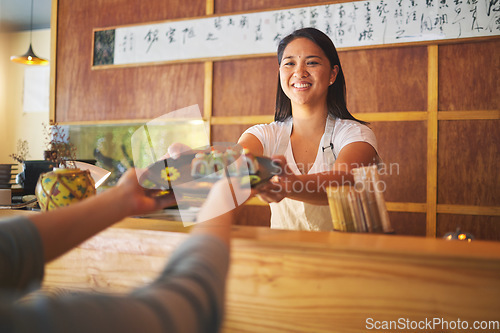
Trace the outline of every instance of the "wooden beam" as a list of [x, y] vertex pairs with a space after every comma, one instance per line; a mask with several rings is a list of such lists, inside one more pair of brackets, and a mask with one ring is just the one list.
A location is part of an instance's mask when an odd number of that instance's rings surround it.
[[[245, 116], [212, 117], [212, 95], [207, 93], [213, 89], [213, 80], [208, 77], [207, 73], [213, 73], [213, 62], [205, 62], [205, 81], [204, 120], [208, 121], [210, 118], [212, 124], [220, 125], [247, 124], [249, 125], [272, 122], [275, 117], [271, 115]], [[427, 121], [428, 112], [424, 111], [413, 111], [401, 112], [395, 111], [393, 112], [359, 113], [352, 114], [357, 118], [369, 122], [398, 121]], [[473, 111], [438, 111], [437, 116], [438, 120], [495, 120], [500, 119], [500, 110], [475, 110]], [[125, 119], [123, 120], [109, 120], [89, 121], [67, 122], [59, 122], [60, 124], [71, 125], [117, 124], [136, 124], [150, 121], [152, 119]], [[210, 114], [206, 111], [210, 109]]]
[[224, 125], [243, 124], [247, 124], [251, 125], [253, 124], [268, 123], [273, 122], [274, 118], [273, 114], [268, 116], [241, 116], [219, 117], [211, 117], [211, 123], [217, 125]]
[[422, 213], [426, 213], [427, 209], [427, 205], [424, 203], [416, 203], [394, 202], [386, 202], [386, 207], [388, 211], [401, 212], [411, 212]]
[[370, 122], [383, 121], [422, 121], [427, 120], [427, 112], [423, 111], [410, 111], [406, 112], [385, 112], [363, 113], [357, 113], [352, 115], [361, 120]]
[[[204, 119], [208, 121], [208, 127], [207, 129], [208, 133], [209, 141], [212, 142], [211, 131], [211, 121], [213, 110], [213, 60], [208, 60], [203, 64], [205, 64], [204, 97]], [[215, 5], [214, 0], [206, 0], [206, 15], [213, 15], [215, 11]]]
[[56, 113], [55, 115], [56, 107], [56, 76], [57, 44], [57, 37], [58, 7], [58, 0], [53, 0], [51, 8], [51, 47], [50, 54], [51, 52], [50, 62], [50, 73], [49, 108], [49, 123], [53, 125], [56, 121]]
[[[492, 206], [455, 205], [442, 204], [438, 204], [436, 210], [437, 213], [442, 214], [471, 215], [494, 216], [500, 216], [500, 207]], [[390, 202], [386, 202], [387, 211], [398, 212], [427, 213], [427, 203]], [[253, 197], [246, 202], [245, 205], [266, 206], [269, 204], [256, 197]]]
[[215, 9], [214, 0], [206, 0], [206, 15], [213, 15], [215, 13]]
[[[401, 212], [407, 212], [426, 213], [427, 209], [426, 203], [417, 203], [395, 202], [386, 202], [386, 207], [388, 211]], [[263, 206], [267, 206], [268, 204], [257, 197], [253, 197], [246, 202], [247, 205]]]
[[211, 142], [211, 122], [213, 109], [213, 63], [214, 62], [210, 61], [205, 62], [204, 98], [204, 109], [203, 116], [206, 121], [208, 121], [209, 125], [207, 129], [210, 142]]
[[427, 237], [436, 237], [436, 232], [437, 214], [436, 210], [437, 202], [437, 173], [438, 127], [438, 45], [430, 45], [428, 48], [428, 85], [427, 96], [428, 94], [427, 109], [428, 116], [427, 123], [427, 183], [426, 187], [427, 191], [427, 204], [426, 227], [426, 233]]
[[496, 216], [500, 216], [500, 207], [496, 206], [483, 206], [461, 205], [439, 204], [437, 207], [437, 213], [444, 214], [470, 215]]
[[442, 111], [438, 112], [438, 120], [495, 120], [500, 119], [500, 110], [475, 110], [473, 111]]
[[[113, 120], [109, 120], [87, 121], [78, 121], [58, 122], [59, 125], [79, 125], [83, 126], [96, 125], [109, 125], [126, 126], [128, 125], [133, 126], [142, 125], [152, 120], [152, 118], [146, 118], [142, 119], [133, 119]], [[183, 121], [187, 121], [200, 120], [200, 118], [175, 118], [174, 122]], [[208, 121], [209, 119], [203, 118], [204, 121]], [[165, 118], [164, 121], [168, 121]]]

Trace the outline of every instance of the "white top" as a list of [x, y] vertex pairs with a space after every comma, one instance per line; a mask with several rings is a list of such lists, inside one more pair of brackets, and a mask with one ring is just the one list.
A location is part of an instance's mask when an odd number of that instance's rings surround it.
[[[368, 142], [377, 152], [377, 144], [375, 135], [369, 127], [353, 120], [335, 119], [329, 116], [313, 166], [309, 169], [308, 174], [312, 174], [330, 170], [341, 150], [347, 145], [354, 142]], [[333, 227], [330, 212], [328, 205], [315, 205], [287, 198], [277, 203], [271, 203], [271, 228], [280, 229], [322, 231], [331, 231]], [[263, 147], [263, 155], [270, 157], [274, 155], [284, 155], [289, 166], [293, 173], [297, 175], [301, 174], [294, 159], [290, 139], [291, 130], [293, 125], [293, 119], [288, 117], [287, 121], [256, 125], [243, 132], [254, 135], [261, 143]], [[315, 186], [311, 186], [311, 191], [315, 191]]]

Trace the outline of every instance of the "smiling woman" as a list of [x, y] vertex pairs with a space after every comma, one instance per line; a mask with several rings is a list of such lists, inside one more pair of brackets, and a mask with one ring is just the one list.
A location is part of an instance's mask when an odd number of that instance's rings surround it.
[[320, 47], [309, 39], [303, 38], [299, 38], [292, 41], [287, 47], [283, 55], [279, 71], [280, 81], [280, 85], [286, 95], [290, 100], [292, 104], [292, 108], [306, 112], [320, 109], [325, 106], [316, 104], [325, 104], [329, 86], [333, 84], [339, 70], [337, 65], [331, 66], [328, 59]]
[[347, 109], [346, 102], [345, 79], [336, 49], [329, 37], [317, 29], [305, 28], [296, 31], [283, 39], [278, 46], [279, 77], [276, 100], [275, 120], [273, 123], [254, 126], [244, 132], [238, 143], [247, 148], [255, 155], [273, 156], [283, 169], [281, 175], [259, 189], [259, 196], [271, 204], [271, 228], [305, 230], [333, 230], [325, 189], [331, 185], [338, 185], [353, 182], [351, 169], [379, 162], [375, 135], [365, 123], [354, 118]]

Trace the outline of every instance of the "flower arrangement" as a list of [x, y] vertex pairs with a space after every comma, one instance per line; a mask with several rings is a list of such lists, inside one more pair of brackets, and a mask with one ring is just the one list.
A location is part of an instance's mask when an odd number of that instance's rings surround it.
[[19, 139], [17, 143], [17, 153], [13, 154], [10, 154], [9, 157], [13, 158], [15, 161], [21, 164], [26, 160], [29, 155], [29, 150], [28, 141]]
[[76, 158], [76, 147], [70, 142], [70, 138], [66, 131], [56, 123], [49, 127], [44, 123], [46, 149], [44, 153], [44, 159], [53, 162], [60, 167], [65, 168], [76, 168], [74, 162]]

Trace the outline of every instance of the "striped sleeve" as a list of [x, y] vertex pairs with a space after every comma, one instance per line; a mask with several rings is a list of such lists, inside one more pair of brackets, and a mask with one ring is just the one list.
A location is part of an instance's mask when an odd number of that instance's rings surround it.
[[123, 333], [142, 332], [154, 333], [158, 332], [217, 332], [223, 323], [225, 284], [229, 263], [229, 248], [222, 242], [213, 236], [205, 235], [195, 235], [187, 239], [174, 253], [160, 276], [151, 284], [135, 291], [129, 295], [121, 296], [102, 294], [84, 294], [70, 295], [54, 298], [43, 296], [31, 299], [29, 303], [14, 304], [9, 306], [0, 303], [0, 331], [19, 332], [71, 332], [75, 333], [92, 332], [119, 332]]
[[29, 289], [38, 287], [43, 278], [44, 272], [44, 256], [42, 242], [37, 229], [28, 218], [22, 216], [18, 216], [0, 221], [0, 288], [25, 292]]

